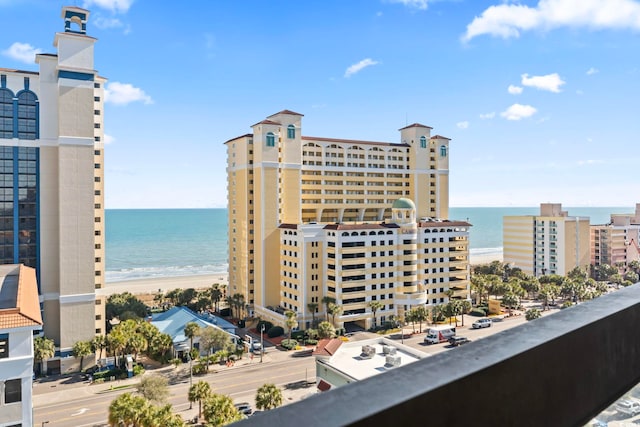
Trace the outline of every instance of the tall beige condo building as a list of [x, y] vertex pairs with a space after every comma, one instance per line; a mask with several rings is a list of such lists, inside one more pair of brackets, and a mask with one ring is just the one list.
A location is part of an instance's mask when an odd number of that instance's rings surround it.
[[621, 271], [625, 271], [631, 261], [640, 261], [640, 203], [637, 203], [634, 214], [612, 214], [610, 218], [610, 222], [606, 224], [591, 225], [591, 264], [596, 265], [605, 264], [618, 267]]
[[588, 268], [590, 263], [589, 218], [585, 217], [569, 216], [567, 212], [562, 210], [561, 204], [553, 203], [545, 203], [540, 205], [540, 215], [508, 216], [503, 217], [503, 241], [504, 263], [520, 268], [527, 274], [537, 276], [552, 274], [565, 275], [575, 267]]
[[277, 324], [284, 324], [284, 311], [295, 311], [300, 329], [326, 317], [323, 297], [332, 297], [343, 310], [331, 319], [339, 326], [351, 323], [368, 328], [374, 320], [370, 302], [377, 301], [383, 307], [376, 310], [376, 321], [383, 321], [391, 316], [403, 316], [406, 311], [418, 305], [441, 304], [452, 298], [468, 299], [469, 295], [468, 222], [447, 220], [449, 204], [449, 139], [438, 135], [432, 136], [430, 127], [416, 123], [400, 129], [400, 142], [394, 143], [305, 136], [302, 132], [302, 114], [284, 110], [253, 125], [251, 133], [227, 141], [228, 166], [229, 254], [229, 294], [242, 294], [254, 315]]
[[48, 363], [51, 371], [65, 370], [64, 361], [75, 341], [89, 340], [98, 333], [103, 333], [103, 305], [96, 301], [95, 290], [104, 283], [103, 106], [105, 79], [99, 77], [94, 67], [94, 46], [96, 39], [85, 34], [89, 11], [75, 7], [62, 7], [63, 31], [55, 34], [53, 44], [58, 53], [36, 55], [39, 72], [0, 68], [0, 264], [24, 264], [36, 269], [45, 336], [54, 340], [57, 348], [56, 357]]

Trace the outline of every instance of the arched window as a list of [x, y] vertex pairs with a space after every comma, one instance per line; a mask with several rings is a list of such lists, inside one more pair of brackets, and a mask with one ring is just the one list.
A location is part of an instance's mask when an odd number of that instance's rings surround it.
[[420, 139], [420, 146], [421, 148], [425, 148], [427, 147], [426, 138], [425, 136], [421, 136]]
[[447, 155], [447, 147], [445, 145], [441, 145], [440, 148], [440, 156], [442, 157], [446, 157]]
[[23, 91], [18, 94], [18, 138], [21, 139], [32, 140], [36, 139], [37, 120], [36, 101], [36, 97], [34, 93], [29, 91]]
[[6, 89], [0, 89], [0, 138], [10, 139], [13, 138], [13, 95], [11, 91]]
[[290, 139], [294, 139], [295, 137], [295, 127], [293, 124], [289, 124], [287, 128], [287, 138]]
[[275, 145], [275, 136], [272, 132], [268, 132], [266, 135], [266, 146], [269, 147], [274, 147]]

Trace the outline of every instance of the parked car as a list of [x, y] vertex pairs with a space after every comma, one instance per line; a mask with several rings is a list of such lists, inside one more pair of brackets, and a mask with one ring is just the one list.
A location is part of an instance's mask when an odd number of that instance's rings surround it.
[[247, 416], [251, 415], [252, 413], [251, 405], [247, 402], [241, 402], [243, 403], [238, 403], [234, 404], [234, 405], [239, 412]]
[[258, 353], [258, 354], [263, 350], [261, 342], [255, 341], [252, 343], [252, 352], [254, 353]]
[[492, 325], [492, 320], [488, 318], [484, 318], [476, 321], [472, 324], [472, 328], [475, 329], [491, 327]]
[[616, 410], [620, 413], [629, 416], [634, 416], [640, 413], [640, 402], [630, 399], [624, 399], [616, 402]]
[[460, 336], [454, 336], [448, 339], [448, 341], [450, 345], [454, 347], [462, 345], [471, 342], [468, 338]]

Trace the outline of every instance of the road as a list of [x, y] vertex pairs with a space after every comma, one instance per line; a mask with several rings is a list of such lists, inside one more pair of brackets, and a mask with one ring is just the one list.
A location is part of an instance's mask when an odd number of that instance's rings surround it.
[[[311, 357], [288, 357], [287, 359], [260, 364], [257, 360], [252, 364], [226, 370], [222, 369], [215, 373], [192, 378], [194, 382], [205, 380], [210, 383], [214, 392], [230, 396], [235, 402], [246, 401], [253, 403], [256, 389], [266, 383], [274, 383], [284, 389], [299, 386], [306, 381], [315, 383], [315, 359]], [[34, 425], [40, 426], [43, 422], [48, 421], [47, 427], [77, 427], [102, 426], [106, 424], [109, 403], [120, 394], [135, 391], [134, 380], [127, 380], [113, 386], [118, 390], [110, 391], [106, 385], [84, 385], [68, 390], [75, 398], [70, 401], [61, 401], [34, 407]], [[168, 400], [175, 412], [187, 419], [194, 417], [194, 410], [189, 411], [190, 404], [187, 399], [189, 384], [188, 376], [172, 377], [170, 387], [170, 396]], [[90, 388], [101, 387], [106, 390], [98, 394]], [[118, 389], [118, 385], [130, 384], [127, 388]], [[315, 386], [307, 389], [309, 393], [315, 391]]]

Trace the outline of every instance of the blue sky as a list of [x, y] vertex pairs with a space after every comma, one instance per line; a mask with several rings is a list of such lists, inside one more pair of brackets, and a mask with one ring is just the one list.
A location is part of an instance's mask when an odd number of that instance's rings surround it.
[[303, 135], [399, 142], [399, 127], [416, 122], [434, 127], [433, 132], [451, 138], [450, 195], [451, 206], [535, 206], [543, 202], [559, 202], [566, 206], [633, 206], [640, 201], [640, 149], [640, 0], [533, 0], [529, 1], [473, 0], [349, 0], [244, 2], [233, 0], [166, 2], [147, 0], [0, 0], [3, 28], [0, 34], [0, 67], [35, 70], [34, 51], [53, 52], [53, 33], [63, 30], [60, 8], [68, 4], [90, 9], [88, 34], [97, 38], [94, 63], [99, 74], [109, 79], [105, 109], [106, 155], [106, 208], [226, 207], [226, 140], [252, 131], [249, 126], [285, 108], [304, 114]]

